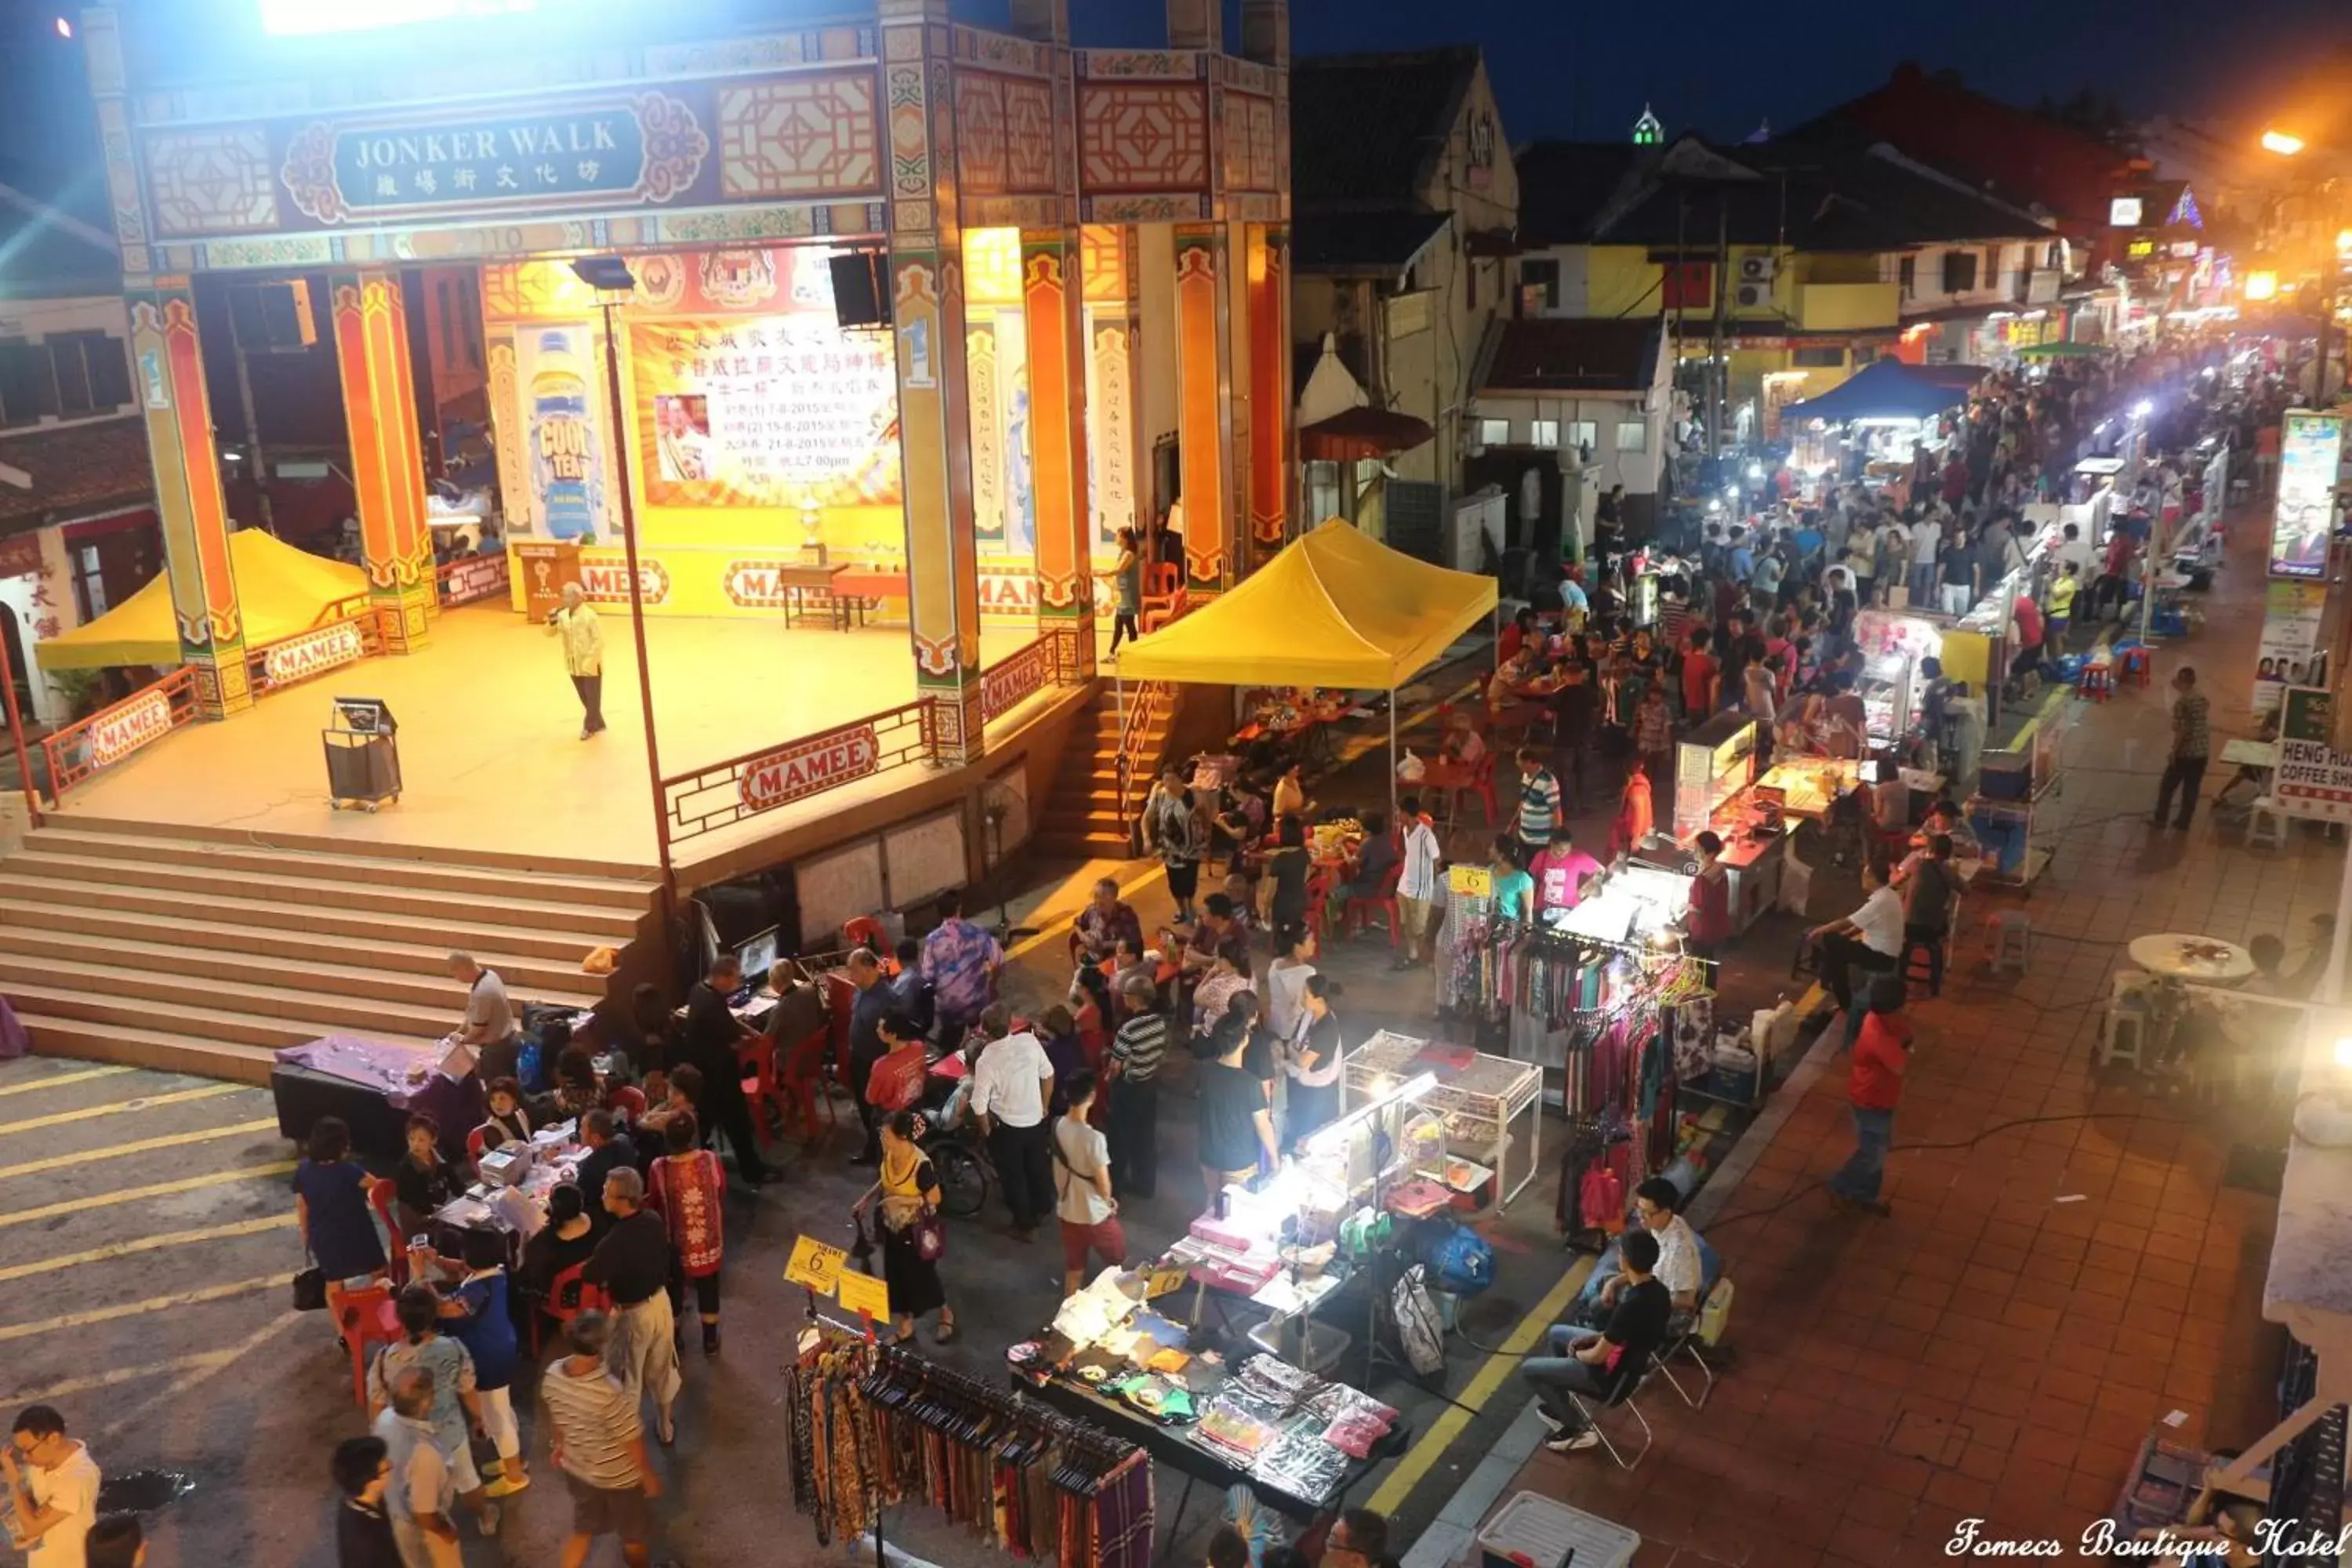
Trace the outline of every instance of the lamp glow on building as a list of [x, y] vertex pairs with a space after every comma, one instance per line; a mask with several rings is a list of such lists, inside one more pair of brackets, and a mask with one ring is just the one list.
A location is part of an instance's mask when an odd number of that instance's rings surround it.
[[2248, 273], [2243, 285], [2243, 296], [2250, 303], [2273, 300], [2278, 293], [2278, 279], [2275, 271], [2259, 270]]
[[2275, 130], [2266, 130], [2260, 138], [2260, 145], [2266, 151], [2284, 156], [2298, 155], [2305, 148], [2305, 144], [2302, 139], [2290, 133]]

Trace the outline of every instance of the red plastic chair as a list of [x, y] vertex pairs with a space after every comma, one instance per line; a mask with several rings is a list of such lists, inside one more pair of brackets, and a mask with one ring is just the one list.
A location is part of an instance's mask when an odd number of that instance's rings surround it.
[[891, 953], [892, 945], [881, 922], [874, 917], [856, 917], [845, 923], [843, 930], [845, 943], [850, 947], [866, 946], [887, 958]]
[[364, 1411], [367, 1405], [365, 1382], [371, 1347], [394, 1342], [402, 1336], [390, 1288], [380, 1282], [363, 1289], [334, 1292], [333, 1317], [351, 1356], [355, 1405]]
[[1336, 873], [1328, 868], [1312, 872], [1307, 881], [1305, 922], [1319, 945], [1325, 941], [1328, 906], [1337, 882]]
[[610, 1310], [610, 1295], [604, 1288], [586, 1282], [581, 1278], [584, 1262], [561, 1271], [551, 1279], [548, 1292], [530, 1316], [531, 1343], [534, 1359], [540, 1354], [543, 1319], [551, 1319], [560, 1324], [567, 1324], [586, 1310]]
[[2113, 695], [2111, 667], [2104, 663], [2085, 663], [2078, 678], [2078, 693], [2084, 700], [2104, 702]]
[[467, 1159], [470, 1166], [474, 1167], [478, 1175], [479, 1163], [487, 1147], [487, 1126], [478, 1126], [468, 1132], [467, 1142]]
[[1149, 565], [1145, 571], [1141, 614], [1139, 619], [1139, 628], [1145, 634], [1155, 630], [1183, 613], [1185, 599], [1183, 569], [1171, 562]]
[[1401, 861], [1385, 872], [1380, 890], [1375, 896], [1353, 896], [1344, 901], [1342, 915], [1343, 934], [1352, 935], [1362, 930], [1372, 912], [1384, 912], [1386, 929], [1393, 950], [1399, 945], [1402, 921], [1397, 892], [1403, 867]]
[[2151, 652], [2146, 646], [2136, 646], [2120, 650], [2117, 679], [2123, 684], [2147, 689], [2151, 679]]
[[1497, 752], [1491, 746], [1478, 760], [1475, 765], [1473, 791], [1480, 801], [1484, 820], [1482, 825], [1490, 827], [1496, 826], [1499, 816], [1495, 778]]
[[795, 1119], [799, 1120], [804, 1142], [814, 1143], [819, 1137], [818, 1110], [821, 1106], [828, 1127], [837, 1128], [841, 1121], [825, 1082], [826, 1058], [833, 1047], [831, 1025], [812, 1031], [786, 1052], [777, 1089], [777, 1106], [782, 1125], [788, 1130]]
[[623, 1114], [633, 1123], [644, 1116], [647, 1109], [647, 1101], [643, 1090], [634, 1086], [612, 1087], [606, 1093], [607, 1109], [616, 1113]]
[[408, 1239], [404, 1234], [394, 1205], [396, 1191], [395, 1184], [388, 1179], [377, 1178], [368, 1184], [368, 1200], [386, 1235], [390, 1278], [394, 1286], [405, 1286], [408, 1275], [406, 1248]]
[[756, 1110], [765, 1108], [780, 1125], [784, 1114], [783, 1097], [778, 1077], [775, 1045], [765, 1035], [738, 1042], [736, 1049], [738, 1071], [746, 1097]]
[[857, 991], [845, 972], [829, 970], [823, 976], [827, 1020], [827, 1051], [824, 1068], [834, 1082], [846, 1082], [849, 1030]]

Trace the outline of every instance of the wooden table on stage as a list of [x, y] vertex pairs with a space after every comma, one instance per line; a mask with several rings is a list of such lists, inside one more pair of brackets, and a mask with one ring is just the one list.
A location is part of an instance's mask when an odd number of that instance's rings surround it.
[[855, 615], [856, 624], [863, 624], [864, 602], [844, 595], [837, 580], [853, 568], [847, 563], [803, 563], [782, 564], [775, 568], [775, 580], [787, 595], [784, 605], [786, 626], [791, 626], [797, 616], [806, 615], [805, 595], [817, 590], [825, 594], [835, 630], [849, 630]]

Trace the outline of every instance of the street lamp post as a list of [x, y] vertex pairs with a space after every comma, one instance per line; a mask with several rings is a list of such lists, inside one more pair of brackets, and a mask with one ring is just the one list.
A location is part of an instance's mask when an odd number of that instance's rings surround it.
[[635, 522], [627, 454], [628, 423], [620, 374], [614, 310], [617, 301], [634, 289], [635, 280], [625, 259], [617, 255], [575, 258], [570, 264], [574, 274], [597, 292], [602, 318], [608, 397], [614, 424], [612, 446], [616, 474], [633, 636], [640, 691], [641, 720], [663, 887], [665, 917], [675, 880], [655, 721]]

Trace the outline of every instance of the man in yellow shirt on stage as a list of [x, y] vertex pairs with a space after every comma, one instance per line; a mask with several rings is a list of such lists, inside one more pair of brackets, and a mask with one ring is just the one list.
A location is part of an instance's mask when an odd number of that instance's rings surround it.
[[607, 728], [601, 711], [603, 637], [598, 616], [585, 601], [583, 588], [577, 583], [563, 585], [561, 606], [550, 615], [549, 623], [561, 636], [567, 670], [584, 710], [581, 739], [585, 740]]

